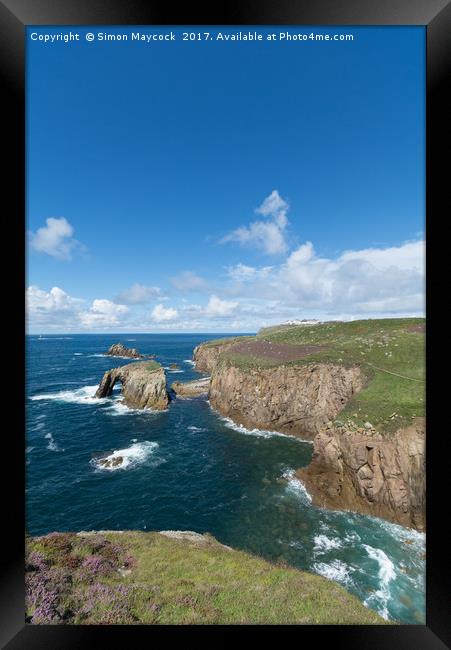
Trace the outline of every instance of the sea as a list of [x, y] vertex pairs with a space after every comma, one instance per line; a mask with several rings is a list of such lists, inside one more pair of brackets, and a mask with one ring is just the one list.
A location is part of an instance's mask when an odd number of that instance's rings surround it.
[[[195, 371], [192, 356], [194, 347], [201, 342], [226, 336], [217, 334], [119, 334], [28, 335], [26, 346], [26, 528], [29, 535], [41, 535], [54, 531], [123, 530], [189, 530], [210, 534], [226, 545], [318, 574], [338, 583], [388, 620], [408, 624], [425, 624], [425, 535], [380, 519], [345, 511], [331, 511], [314, 506], [307, 490], [295, 476], [295, 470], [310, 463], [313, 443], [278, 433], [238, 426], [213, 410], [206, 397], [173, 400], [166, 411], [147, 411], [128, 409], [121, 401], [120, 384], [116, 385], [111, 398], [97, 399], [93, 396], [105, 370], [131, 362], [104, 354], [117, 341], [151, 355], [165, 367], [168, 383], [186, 381], [204, 376]], [[122, 456], [122, 465], [104, 469], [98, 462], [99, 458]]]

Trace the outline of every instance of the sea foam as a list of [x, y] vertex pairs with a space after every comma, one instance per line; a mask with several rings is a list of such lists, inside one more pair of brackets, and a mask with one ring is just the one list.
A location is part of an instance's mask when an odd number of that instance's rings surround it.
[[94, 396], [97, 390], [98, 386], [96, 383], [96, 385], [86, 386], [73, 390], [64, 390], [54, 393], [47, 393], [30, 396], [29, 399], [33, 401], [48, 400], [53, 400], [71, 403], [82, 404], [96, 404], [105, 402], [108, 398], [95, 398]]
[[295, 477], [295, 470], [291, 469], [287, 469], [283, 474], [282, 477], [287, 480], [287, 491], [299, 497], [302, 502], [308, 505], [310, 505], [312, 501], [312, 498], [302, 481]]
[[[116, 450], [105, 456], [91, 459], [90, 463], [99, 471], [111, 471], [130, 469], [145, 462], [150, 456], [156, 452], [159, 446], [157, 442], [144, 441], [139, 443], [133, 443], [130, 447]], [[121, 458], [123, 459], [121, 464], [111, 467], [107, 467], [100, 465], [98, 461], [105, 460], [111, 461], [117, 458]]]
[[373, 592], [364, 602], [365, 606], [370, 606], [376, 609], [385, 620], [390, 619], [387, 606], [390, 599], [390, 582], [396, 578], [396, 574], [394, 565], [383, 550], [364, 544], [362, 546], [366, 551], [371, 559], [375, 560], [379, 564], [378, 577], [380, 581], [378, 590]]
[[336, 559], [328, 563], [322, 562], [314, 563], [312, 567], [315, 572], [331, 580], [336, 581], [344, 585], [348, 585], [352, 582], [351, 573], [354, 569], [342, 561]]

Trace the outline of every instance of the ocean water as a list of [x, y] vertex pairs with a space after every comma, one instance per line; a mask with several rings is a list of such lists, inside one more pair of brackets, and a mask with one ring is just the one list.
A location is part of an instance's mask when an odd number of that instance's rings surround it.
[[[95, 399], [93, 395], [105, 370], [131, 361], [102, 355], [117, 340], [146, 354], [154, 354], [166, 369], [168, 382], [198, 378], [191, 361], [193, 348], [200, 342], [220, 335], [122, 335], [31, 335], [27, 337], [27, 396], [26, 487], [27, 533], [35, 535], [56, 531], [141, 529], [145, 530], [180, 529], [208, 532], [227, 545], [326, 576], [340, 584], [387, 619], [414, 624], [425, 624], [425, 535], [381, 520], [348, 512], [334, 512], [314, 507], [304, 486], [294, 478], [294, 470], [310, 463], [313, 445], [287, 436], [239, 427], [214, 412], [205, 398], [172, 401], [166, 412], [146, 412], [128, 409], [120, 402], [120, 384], [111, 398]], [[101, 469], [95, 459], [119, 455], [125, 459], [121, 468]], [[177, 373], [169, 370], [170, 363], [180, 364]]]

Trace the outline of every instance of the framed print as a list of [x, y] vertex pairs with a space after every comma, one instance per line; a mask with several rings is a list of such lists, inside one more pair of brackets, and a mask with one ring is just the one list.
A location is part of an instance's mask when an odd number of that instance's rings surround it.
[[12, 391], [23, 414], [23, 435], [5, 436], [15, 471], [7, 486], [8, 543], [2, 585], [2, 640], [6, 648], [73, 647], [106, 644], [111, 636], [123, 643], [145, 643], [188, 632], [214, 642], [272, 627], [361, 648], [444, 648], [450, 643], [448, 595], [443, 569], [446, 539], [439, 535], [447, 440], [442, 432], [440, 390], [431, 390], [433, 345], [439, 341], [433, 312], [439, 285], [436, 219], [449, 206], [444, 167], [438, 159], [449, 143], [447, 87], [449, 82], [451, 10], [448, 2], [344, 3], [253, 3], [201, 13], [195, 6], [171, 15], [160, 3], [9, 2], [1, 2], [1, 58], [6, 85], [9, 191], [19, 251], [14, 277], [26, 290], [24, 337], [10, 351], [23, 349], [24, 391]]

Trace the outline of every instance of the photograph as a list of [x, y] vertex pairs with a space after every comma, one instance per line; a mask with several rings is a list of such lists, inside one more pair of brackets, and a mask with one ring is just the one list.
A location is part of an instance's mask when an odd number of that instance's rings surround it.
[[425, 149], [426, 31], [425, 26], [277, 26], [34, 25], [26, 27], [26, 523], [26, 624], [35, 625], [189, 625], [198, 624], [425, 625], [426, 493], [425, 452]]

